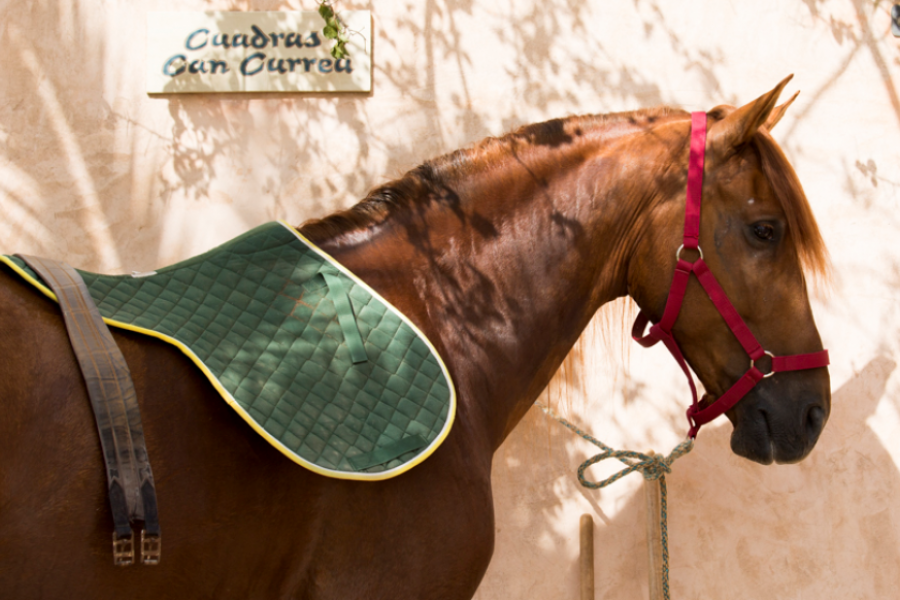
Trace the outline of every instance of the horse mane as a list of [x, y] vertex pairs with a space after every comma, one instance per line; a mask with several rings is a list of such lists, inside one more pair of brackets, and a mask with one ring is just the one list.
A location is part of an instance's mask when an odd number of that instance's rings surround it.
[[[446, 197], [460, 180], [486, 170], [503, 156], [508, 156], [512, 147], [520, 155], [539, 148], [553, 148], [572, 143], [578, 138], [607, 134], [612, 137], [670, 118], [684, 118], [688, 112], [665, 106], [626, 112], [571, 116], [523, 126], [501, 137], [489, 137], [470, 146], [428, 161], [412, 169], [401, 177], [371, 190], [364, 199], [353, 206], [320, 219], [311, 219], [300, 226], [302, 233], [315, 242], [365, 230], [384, 222], [392, 214], [439, 197]], [[761, 167], [784, 211], [794, 248], [805, 270], [825, 280], [829, 279], [830, 263], [827, 250], [807, 199], [796, 173], [784, 154], [767, 130], [760, 128], [751, 143], [759, 155]]]
[[681, 112], [665, 106], [628, 112], [571, 116], [523, 126], [516, 130], [499, 137], [488, 137], [472, 145], [430, 160], [412, 169], [401, 177], [371, 190], [364, 199], [348, 209], [337, 212], [323, 218], [308, 220], [299, 227], [305, 236], [315, 242], [361, 231], [382, 223], [393, 213], [447, 194], [460, 180], [486, 170], [503, 157], [509, 157], [511, 147], [519, 156], [539, 148], [555, 148], [599, 132], [610, 132], [623, 128], [635, 129]]

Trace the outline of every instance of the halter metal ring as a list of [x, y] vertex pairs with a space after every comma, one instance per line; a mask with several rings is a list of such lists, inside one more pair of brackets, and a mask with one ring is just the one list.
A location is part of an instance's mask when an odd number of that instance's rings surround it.
[[[681, 260], [680, 255], [685, 246], [683, 243], [676, 251], [676, 260]], [[700, 254], [700, 258], [702, 261], [704, 257], [703, 253], [702, 248], [698, 245], [696, 249], [699, 253]]]
[[[775, 374], [774, 367], [773, 370], [763, 375], [763, 378], [769, 378]], [[764, 354], [769, 356], [773, 361], [775, 357], [774, 354], [768, 351], [764, 351]], [[751, 359], [750, 362], [751, 368], [755, 368], [755, 360]]]

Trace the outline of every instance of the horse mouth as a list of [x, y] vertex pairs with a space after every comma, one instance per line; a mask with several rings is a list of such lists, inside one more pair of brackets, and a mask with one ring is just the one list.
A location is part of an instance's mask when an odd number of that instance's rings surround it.
[[787, 460], [785, 461], [776, 459], [777, 452], [776, 443], [767, 430], [763, 435], [752, 436], [752, 439], [748, 443], [747, 436], [741, 434], [740, 429], [735, 428], [731, 437], [731, 448], [734, 453], [742, 457], [762, 465], [770, 465], [774, 463], [787, 463], [798, 462], [795, 460]]
[[[777, 450], [775, 442], [767, 416], [764, 412], [760, 413], [762, 423], [754, 423], [753, 431], [750, 436], [746, 435], [746, 427], [742, 427], [730, 414], [726, 413], [734, 428], [731, 437], [731, 447], [733, 452], [739, 456], [760, 464], [769, 465], [775, 462], [779, 463], [786, 462], [796, 462], [796, 460], [781, 461], [776, 458]], [[706, 392], [698, 402], [699, 406], [704, 409], [712, 405], [718, 398]]]
[[[763, 410], [755, 413], [756, 418], [750, 423], [743, 422], [743, 419], [735, 419], [729, 411], [726, 415], [732, 423], [733, 427], [730, 443], [732, 451], [737, 455], [762, 465], [766, 465], [797, 462], [799, 458], [794, 459], [786, 457], [782, 459], [779, 454], [767, 413]], [[709, 394], [704, 394], [700, 403], [707, 407], [717, 399]]]

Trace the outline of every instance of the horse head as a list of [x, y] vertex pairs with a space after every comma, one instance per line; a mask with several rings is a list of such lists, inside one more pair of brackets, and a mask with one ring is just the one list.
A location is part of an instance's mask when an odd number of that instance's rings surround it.
[[[629, 292], [649, 319], [658, 324], [670, 312], [670, 288], [675, 270], [701, 258], [720, 288], [701, 282], [701, 277], [686, 277], [682, 303], [669, 318], [674, 320], [670, 331], [677, 358], [681, 353], [706, 388], [697, 410], [708, 409], [754, 374], [738, 401], [724, 411], [734, 426], [731, 442], [733, 452], [762, 464], [797, 462], [811, 452], [830, 413], [830, 384], [826, 358], [808, 300], [805, 271], [823, 272], [828, 269], [824, 245], [795, 172], [769, 134], [791, 101], [776, 107], [776, 102], [789, 77], [768, 93], [740, 108], [721, 106], [701, 116], [708, 130], [705, 146], [705, 166], [701, 157], [702, 208], [699, 212], [699, 249], [678, 249], [689, 237], [682, 227], [686, 216], [685, 188], [689, 179], [686, 168], [661, 169], [652, 193], [655, 199], [628, 274]], [[677, 118], [650, 129], [647, 141], [672, 154], [669, 165], [687, 165], [693, 129], [690, 122]], [[722, 292], [749, 331], [747, 339], [759, 341], [754, 356], [748, 357], [753, 342], [741, 341], [742, 334], [727, 324], [729, 317], [715, 303]], [[790, 364], [797, 365], [811, 356], [816, 358], [795, 370], [777, 368]]]

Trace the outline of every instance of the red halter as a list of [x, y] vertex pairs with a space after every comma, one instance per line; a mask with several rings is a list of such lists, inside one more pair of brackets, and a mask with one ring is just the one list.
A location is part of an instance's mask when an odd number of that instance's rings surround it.
[[[648, 348], [660, 341], [668, 348], [686, 375], [693, 395], [693, 404], [686, 410], [690, 426], [689, 437], [695, 438], [701, 426], [713, 420], [731, 408], [761, 380], [778, 372], [818, 368], [829, 366], [828, 350], [788, 356], [777, 356], [763, 349], [734, 307], [703, 259], [703, 253], [699, 246], [700, 219], [707, 118], [705, 112], [693, 112], [683, 244], [676, 252], [677, 264], [663, 315], [659, 323], [652, 325], [647, 335], [642, 335], [650, 318], [641, 310], [633, 326], [632, 337], [643, 346]], [[680, 311], [692, 272], [750, 358], [750, 368], [736, 383], [708, 407], [701, 409], [698, 403], [697, 391], [690, 371], [682, 353], [672, 334], [672, 329]], [[765, 354], [771, 358], [771, 370], [764, 374], [755, 365]], [[698, 250], [700, 257], [692, 263], [681, 258], [682, 249]]]

